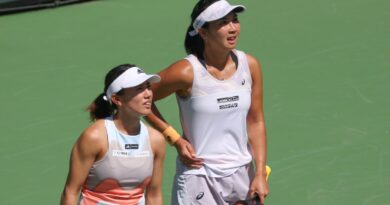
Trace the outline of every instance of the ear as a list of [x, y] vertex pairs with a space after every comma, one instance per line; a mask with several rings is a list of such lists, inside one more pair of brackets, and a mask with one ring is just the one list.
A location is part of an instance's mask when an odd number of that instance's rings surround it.
[[116, 105], [118, 107], [122, 106], [122, 103], [119, 96], [115, 94], [113, 94], [111, 98], [112, 103]]
[[208, 40], [207, 39], [207, 33], [206, 29], [202, 28], [199, 28], [198, 31], [198, 35], [200, 35], [200, 36], [203, 40], [204, 41]]

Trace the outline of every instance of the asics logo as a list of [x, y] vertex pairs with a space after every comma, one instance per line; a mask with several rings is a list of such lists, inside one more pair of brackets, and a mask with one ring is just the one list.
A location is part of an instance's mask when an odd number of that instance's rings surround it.
[[199, 199], [203, 198], [204, 194], [204, 192], [200, 192], [196, 197], [196, 200], [201, 200]]

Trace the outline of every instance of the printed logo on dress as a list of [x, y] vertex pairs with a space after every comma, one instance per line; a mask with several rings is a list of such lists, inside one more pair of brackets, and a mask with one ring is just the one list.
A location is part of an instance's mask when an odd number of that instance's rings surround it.
[[125, 149], [139, 149], [139, 144], [125, 144]]
[[112, 152], [112, 156], [117, 157], [121, 157], [128, 158], [132, 157], [136, 158], [141, 157], [146, 157], [150, 156], [150, 152], [148, 151], [139, 151], [131, 150], [133, 151], [119, 150], [113, 150]]
[[233, 104], [220, 105], [219, 108], [220, 109], [222, 110], [223, 109], [235, 108], [238, 107], [238, 103], [231, 103]]
[[237, 101], [239, 100], [239, 96], [234, 96], [230, 97], [218, 98], [217, 101], [218, 103], [222, 103], [229, 102]]
[[203, 198], [204, 194], [204, 192], [200, 192], [196, 197], [196, 200], [201, 200], [199, 199]]
[[[219, 105], [219, 108], [220, 110], [232, 108], [236, 108], [238, 107], [238, 103], [235, 101], [239, 101], [239, 96], [233, 96], [229, 97], [219, 98], [217, 100], [217, 103], [221, 104], [222, 103], [228, 103], [226, 104]], [[236, 103], [231, 103], [234, 102]]]
[[243, 85], [245, 85], [245, 79], [243, 79], [241, 83]]

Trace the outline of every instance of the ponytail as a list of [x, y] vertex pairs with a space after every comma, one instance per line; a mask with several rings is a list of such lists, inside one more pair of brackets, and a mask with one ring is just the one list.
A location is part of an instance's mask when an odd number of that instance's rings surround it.
[[[197, 56], [199, 58], [203, 58], [204, 46], [204, 42], [202, 38], [201, 38], [199, 34], [192, 36], [188, 35], [190, 34], [188, 33], [194, 29], [192, 25], [195, 20], [200, 14], [202, 12], [209, 6], [219, 0], [199, 0], [195, 6], [194, 7], [191, 14], [191, 22], [186, 32], [184, 46], [187, 54], [193, 54]], [[208, 27], [208, 23], [206, 22], [202, 27], [202, 28], [206, 28]]]
[[[110, 116], [114, 114], [117, 108], [115, 104], [111, 104], [108, 100], [104, 99], [106, 92], [108, 88], [115, 79], [128, 69], [133, 67], [136, 65], [130, 64], [123, 64], [113, 68], [106, 74], [104, 84], [104, 92], [97, 97], [96, 98], [87, 108], [86, 110], [89, 111], [91, 121], [95, 121], [99, 119], [103, 119]], [[123, 90], [116, 92], [117, 95], [123, 95]]]
[[99, 119], [103, 119], [110, 116], [114, 113], [115, 108], [109, 102], [104, 99], [105, 93], [101, 93], [87, 108], [87, 111], [89, 111], [91, 121], [95, 121]]
[[187, 30], [184, 43], [185, 49], [187, 54], [193, 54], [200, 58], [203, 58], [204, 46], [204, 42], [202, 38], [201, 38], [199, 34], [197, 35], [192, 36], [188, 33], [193, 29], [192, 25], [190, 25]]

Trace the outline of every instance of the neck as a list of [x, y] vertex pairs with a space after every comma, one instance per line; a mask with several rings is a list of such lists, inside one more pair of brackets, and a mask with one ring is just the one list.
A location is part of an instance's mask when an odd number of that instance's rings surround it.
[[210, 65], [220, 70], [223, 70], [230, 59], [230, 54], [231, 50], [222, 50], [224, 51], [213, 49], [215, 50], [206, 47], [203, 54], [204, 59], [207, 65]]
[[135, 135], [139, 133], [140, 131], [140, 121], [139, 117], [133, 117], [135, 116], [129, 117], [128, 115], [120, 113], [118, 113], [116, 114], [113, 119], [116, 127], [117, 127], [118, 130], [129, 135]]

